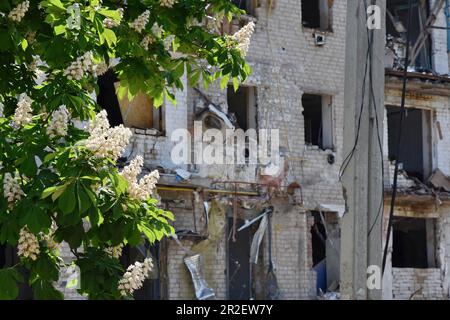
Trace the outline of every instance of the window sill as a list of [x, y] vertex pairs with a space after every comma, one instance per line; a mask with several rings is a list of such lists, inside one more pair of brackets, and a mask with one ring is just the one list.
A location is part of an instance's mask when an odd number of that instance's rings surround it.
[[315, 33], [319, 33], [323, 35], [328, 36], [334, 35], [334, 31], [329, 29], [325, 30], [318, 28], [313, 28], [302, 26], [302, 28], [303, 32], [308, 33], [314, 34]]
[[139, 135], [143, 135], [157, 137], [161, 137], [165, 136], [164, 133], [156, 129], [151, 128], [147, 129], [134, 128], [130, 128], [130, 129], [133, 133], [134, 134]]

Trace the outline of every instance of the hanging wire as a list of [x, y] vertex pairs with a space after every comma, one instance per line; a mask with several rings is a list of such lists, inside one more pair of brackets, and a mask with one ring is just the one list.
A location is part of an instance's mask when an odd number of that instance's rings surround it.
[[406, 51], [403, 74], [403, 82], [401, 102], [400, 117], [398, 131], [396, 150], [395, 157], [396, 157], [395, 162], [394, 178], [393, 183], [391, 199], [389, 216], [387, 233], [386, 238], [382, 264], [382, 273], [384, 274], [386, 264], [387, 256], [392, 229], [394, 212], [395, 203], [397, 192], [397, 183], [399, 167], [399, 158], [402, 139], [402, 131], [405, 109], [406, 94], [407, 78], [409, 59], [410, 51], [411, 33], [412, 17], [412, 4], [413, 0], [408, 0], [408, 17], [407, 32]]

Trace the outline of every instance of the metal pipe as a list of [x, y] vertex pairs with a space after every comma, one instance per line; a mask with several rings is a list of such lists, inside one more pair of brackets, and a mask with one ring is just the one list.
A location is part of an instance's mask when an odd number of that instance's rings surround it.
[[[251, 192], [237, 191], [237, 192], [230, 190], [209, 189], [202, 189], [203, 192], [213, 193], [222, 194], [233, 194], [249, 196], [260, 196], [260, 194], [256, 192]], [[178, 187], [160, 186], [156, 186], [157, 190], [173, 191], [188, 192], [193, 192], [200, 188], [186, 188]]]

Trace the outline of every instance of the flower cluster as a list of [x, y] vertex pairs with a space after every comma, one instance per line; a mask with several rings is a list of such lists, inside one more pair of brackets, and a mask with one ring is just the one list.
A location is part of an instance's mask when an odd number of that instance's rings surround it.
[[164, 41], [164, 44], [165, 50], [170, 50], [170, 49], [175, 38], [175, 36], [173, 35], [168, 35]]
[[1, 101], [0, 104], [0, 118], [5, 116], [4, 115], [4, 113], [3, 115], [4, 109], [4, 105]]
[[162, 31], [163, 33], [163, 28], [160, 26], [159, 26], [157, 22], [155, 22], [152, 27], [151, 30], [154, 36], [159, 37], [161, 37]]
[[131, 296], [135, 290], [137, 290], [141, 288], [144, 282], [148, 278], [149, 272], [153, 269], [153, 264], [151, 258], [147, 258], [142, 262], [136, 262], [135, 264], [128, 266], [127, 270], [118, 284], [118, 290], [122, 296]]
[[121, 257], [122, 253], [122, 251], [124, 246], [122, 243], [117, 246], [113, 247], [108, 247], [104, 249], [105, 252], [112, 257], [117, 259]]
[[7, 172], [4, 176], [3, 187], [4, 192], [4, 196], [7, 200], [10, 205], [16, 201], [16, 200], [20, 200], [24, 194], [23, 190], [21, 189], [19, 181], [20, 178], [18, 174], [19, 173], [15, 173], [14, 178], [11, 173]]
[[251, 37], [253, 33], [255, 28], [255, 24], [251, 21], [237, 32], [231, 37], [234, 40], [238, 42], [238, 49], [241, 53], [244, 58], [246, 56], [249, 49]]
[[16, 129], [20, 128], [20, 127], [28, 124], [31, 123], [32, 119], [32, 107], [31, 109], [32, 102], [31, 98], [25, 93], [22, 93], [19, 97], [16, 110], [13, 119], [13, 127]]
[[29, 258], [34, 261], [35, 260], [36, 260], [40, 252], [39, 247], [39, 243], [37, 238], [34, 234], [30, 232], [26, 226], [20, 230], [20, 231], [18, 243], [18, 255], [25, 258]]
[[143, 39], [140, 44], [145, 50], [148, 50], [150, 43], [151, 45], [154, 41], [154, 39], [152, 35], [146, 35]]
[[176, 2], [176, 0], [160, 0], [160, 6], [166, 7], [168, 8], [172, 8], [173, 6]]
[[109, 65], [105, 62], [101, 62], [95, 66], [95, 73], [97, 77], [100, 76], [101, 76], [107, 72], [109, 68]]
[[159, 178], [159, 172], [156, 170], [146, 175], [138, 181], [138, 175], [142, 172], [143, 160], [142, 156], [138, 156], [131, 161], [129, 165], [125, 167], [121, 173], [122, 175], [127, 181], [129, 185], [128, 191], [130, 196], [135, 199], [144, 200], [148, 199], [153, 193], [153, 191]]
[[64, 75], [69, 79], [81, 80], [84, 76], [86, 72], [90, 72], [93, 73], [94, 65], [92, 59], [93, 59], [93, 55], [91, 51], [88, 51], [83, 55], [77, 58], [75, 62], [74, 60], [67, 69], [64, 71]]
[[56, 231], [57, 227], [55, 222], [52, 222], [52, 225], [48, 234], [44, 234], [42, 231], [40, 234], [41, 238], [45, 243], [48, 249], [52, 251], [59, 251], [60, 249], [60, 243], [56, 242], [53, 237]]
[[88, 131], [90, 135], [86, 142], [86, 146], [96, 157], [101, 158], [109, 157], [115, 160], [120, 156], [128, 144], [132, 134], [131, 130], [121, 125], [117, 127], [111, 128], [107, 118], [107, 114], [105, 110], [103, 110], [97, 114], [94, 120], [89, 123]]
[[21, 21], [27, 12], [29, 8], [29, 0], [25, 1], [16, 6], [8, 15], [8, 16], [12, 21], [19, 22]]
[[130, 23], [130, 27], [137, 31], [137, 32], [141, 33], [144, 29], [147, 24], [149, 20], [150, 15], [150, 11], [148, 10], [147, 10], [139, 16], [132, 22]]
[[46, 130], [47, 135], [52, 139], [56, 137], [62, 137], [66, 136], [68, 127], [69, 115], [69, 111], [68, 111], [66, 106], [65, 105], [61, 105], [57, 110], [53, 112], [51, 120]]

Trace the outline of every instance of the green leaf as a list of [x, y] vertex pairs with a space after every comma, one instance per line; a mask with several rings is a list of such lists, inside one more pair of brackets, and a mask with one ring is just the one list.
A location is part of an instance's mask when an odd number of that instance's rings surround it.
[[102, 9], [97, 11], [100, 14], [104, 16], [115, 20], [116, 21], [120, 21], [120, 14], [118, 10], [112, 10]]
[[91, 222], [92, 226], [99, 226], [103, 223], [104, 219], [102, 214], [100, 210], [98, 208], [94, 207], [91, 207], [89, 211], [89, 221]]
[[222, 78], [220, 82], [220, 86], [221, 90], [223, 90], [227, 88], [230, 78], [230, 75], [226, 75], [223, 77]]
[[201, 70], [199, 69], [197, 69], [188, 74], [188, 78], [189, 84], [191, 87], [195, 86], [198, 82], [200, 78], [201, 74]]
[[38, 206], [33, 206], [30, 208], [28, 208], [28, 214], [25, 215], [21, 224], [28, 225], [30, 231], [36, 234], [40, 232], [43, 228], [49, 228], [51, 225], [51, 219], [46, 210]]
[[52, 200], [55, 201], [59, 198], [62, 193], [66, 190], [67, 186], [67, 184], [63, 184], [65, 185], [57, 186], [55, 191], [53, 192], [52, 196]]
[[52, 194], [56, 191], [58, 187], [54, 186], [47, 188], [43, 191], [41, 195], [41, 199], [45, 199], [46, 198]]
[[103, 35], [109, 47], [111, 47], [117, 43], [117, 38], [114, 32], [115, 31], [113, 31], [109, 29], [105, 29], [103, 33]]
[[18, 298], [19, 291], [18, 282], [22, 282], [23, 280], [21, 276], [16, 269], [12, 268], [8, 268], [4, 269], [0, 269], [0, 300], [12, 300]]
[[232, 79], [233, 83], [233, 87], [235, 92], [239, 89], [239, 79], [235, 77]]
[[32, 285], [33, 292], [36, 299], [41, 300], [63, 300], [64, 298], [63, 294], [59, 291], [55, 289], [51, 282], [41, 279], [37, 279]]
[[80, 214], [82, 214], [88, 210], [91, 206], [91, 202], [89, 197], [85, 191], [84, 190], [84, 186], [79, 183], [77, 183], [77, 191], [78, 209]]
[[156, 108], [161, 107], [159, 106], [163, 105], [164, 101], [164, 97], [162, 92], [160, 92], [160, 93], [154, 96], [153, 97], [153, 103]]
[[48, 0], [47, 2], [60, 9], [65, 11], [66, 9], [63, 4], [60, 0]]
[[66, 33], [66, 25], [58, 25], [54, 27], [55, 35], [58, 35]]
[[74, 184], [72, 184], [63, 192], [58, 201], [58, 206], [61, 211], [65, 215], [69, 214], [74, 211], [76, 204], [75, 189]]
[[24, 38], [21, 42], [21, 46], [24, 52], [27, 48], [28, 46], [28, 41], [25, 39]]

